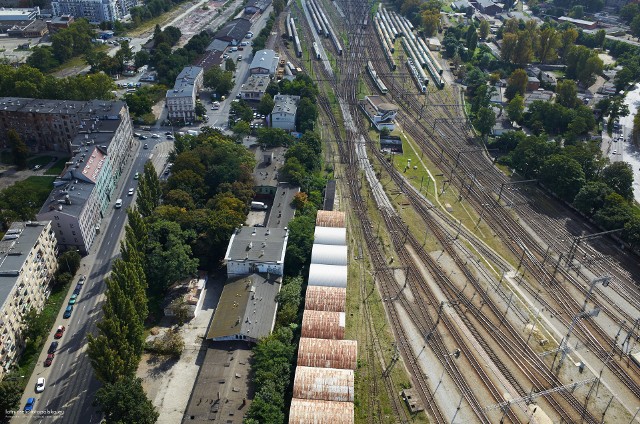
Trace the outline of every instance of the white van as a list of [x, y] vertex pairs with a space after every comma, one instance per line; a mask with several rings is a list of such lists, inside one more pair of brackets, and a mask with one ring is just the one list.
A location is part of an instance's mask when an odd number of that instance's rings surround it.
[[231, 47], [230, 51], [233, 52], [239, 51], [238, 50], [238, 48], [236, 47]]
[[261, 202], [253, 201], [251, 203], [251, 209], [256, 210], [264, 210], [268, 209], [268, 206], [264, 204], [266, 203]]
[[123, 203], [122, 199], [117, 199], [115, 203], [115, 208], [121, 208]]

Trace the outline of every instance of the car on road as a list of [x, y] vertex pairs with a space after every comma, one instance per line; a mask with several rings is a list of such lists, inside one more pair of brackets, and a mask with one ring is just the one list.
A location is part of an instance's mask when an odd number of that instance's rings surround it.
[[72, 294], [72, 295], [68, 303], [69, 305], [73, 305], [75, 304], [77, 300], [78, 294]]
[[152, 137], [152, 138], [156, 139], [161, 137], [157, 134], [153, 134]]
[[44, 391], [45, 389], [45, 378], [41, 377], [37, 379], [36, 389], [35, 387], [35, 389], [36, 393], [40, 393]]
[[242, 55], [238, 55], [237, 61], [242, 61], [243, 58]]
[[134, 179], [137, 180], [139, 179], [139, 174], [140, 176], [139, 172], [136, 172], [134, 176]]
[[63, 335], [66, 328], [65, 326], [58, 326], [58, 327], [54, 335], [55, 340], [56, 339], [60, 339]]
[[71, 315], [73, 310], [73, 306], [72, 305], [68, 305], [63, 315], [63, 318], [70, 318]]
[[24, 412], [28, 412], [32, 411], [35, 403], [36, 399], [32, 397], [30, 397], [29, 399], [28, 397], [26, 404], [24, 408]]
[[168, 131], [164, 133], [166, 134], [164, 135], [172, 135], [172, 132]]
[[59, 343], [57, 341], [53, 341], [55, 342], [52, 342], [48, 350], [49, 355], [50, 354], [55, 353], [58, 347]]
[[134, 194], [134, 188], [130, 188], [128, 191], [128, 195], [131, 196]]
[[167, 135], [166, 138], [171, 140], [175, 138], [171, 135]]
[[148, 144], [145, 143], [143, 147], [144, 149], [148, 149]]
[[55, 354], [48, 354], [46, 359], [44, 363], [45, 368], [46, 367], [49, 367], [52, 363], [53, 360], [55, 356]]
[[140, 135], [140, 137], [138, 137], [142, 140], [144, 140], [148, 139], [148, 137], [144, 135]]
[[122, 199], [117, 199], [115, 204], [115, 208], [121, 208], [123, 203]]
[[614, 154], [617, 154], [617, 150], [613, 150], [612, 153], [612, 154], [616, 155]]

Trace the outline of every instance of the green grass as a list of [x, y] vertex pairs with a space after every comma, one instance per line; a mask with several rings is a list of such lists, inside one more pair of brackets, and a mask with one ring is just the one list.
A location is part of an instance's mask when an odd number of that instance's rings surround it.
[[4, 164], [11, 165], [13, 164], [13, 156], [10, 150], [2, 150], [4, 151], [0, 151], [0, 162]]
[[61, 158], [52, 166], [45, 172], [45, 175], [50, 175], [57, 176], [64, 170], [65, 164], [68, 160], [68, 158]]
[[42, 202], [44, 202], [48, 196], [52, 189], [52, 184], [56, 177], [44, 176], [31, 176], [26, 179], [22, 181], [16, 183], [13, 185], [20, 185], [21, 189], [35, 192], [37, 194], [43, 194]]
[[29, 167], [33, 167], [35, 165], [39, 165], [43, 166], [49, 163], [53, 160], [52, 156], [45, 155], [43, 156], [38, 156], [30, 158], [27, 162], [27, 166]]

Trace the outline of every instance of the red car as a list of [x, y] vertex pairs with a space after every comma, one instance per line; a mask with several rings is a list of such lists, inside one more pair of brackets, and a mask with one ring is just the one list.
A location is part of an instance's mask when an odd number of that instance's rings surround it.
[[54, 337], [56, 339], [60, 339], [63, 335], [66, 328], [64, 327], [66, 326], [59, 326], [56, 331]]
[[55, 356], [55, 354], [51, 353], [53, 354], [48, 354], [48, 355], [44, 363], [45, 367], [46, 367], [50, 366]]

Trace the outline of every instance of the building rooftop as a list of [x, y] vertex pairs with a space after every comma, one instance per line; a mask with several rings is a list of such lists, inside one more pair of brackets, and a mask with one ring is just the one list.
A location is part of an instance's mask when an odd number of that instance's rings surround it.
[[346, 308], [346, 289], [337, 287], [313, 286], [308, 286], [305, 295], [305, 310], [331, 311], [336, 312], [345, 312]]
[[572, 23], [579, 26], [590, 26], [598, 23], [596, 22], [590, 21], [572, 18], [566, 16], [562, 16], [558, 18], [559, 21]]
[[299, 399], [311, 399], [329, 401], [354, 402], [354, 370], [342, 369], [320, 368], [299, 366], [296, 367], [293, 391], [293, 397]]
[[259, 187], [277, 187], [278, 183], [278, 169], [285, 164], [285, 160], [284, 155], [287, 149], [283, 147], [265, 148], [257, 147], [254, 152], [256, 160], [256, 165], [254, 171], [254, 175], [255, 185]]
[[341, 265], [334, 265], [316, 264], [312, 263], [309, 268], [308, 286], [320, 286], [339, 287], [346, 288], [347, 284], [348, 270], [347, 266]]
[[354, 402], [344, 402], [302, 399], [293, 398], [291, 404], [289, 415], [289, 424], [306, 424], [310, 423], [319, 424], [354, 424]]
[[314, 244], [340, 245], [345, 246], [346, 244], [346, 228], [326, 227], [320, 227], [316, 226], [314, 233]]
[[263, 68], [268, 69], [273, 72], [277, 66], [279, 58], [277, 54], [274, 50], [267, 49], [263, 49], [256, 52], [253, 58], [249, 68], [250, 70], [258, 68]]
[[251, 74], [241, 88], [240, 92], [256, 92], [265, 93], [268, 85], [269, 85], [271, 78], [268, 74]]
[[[324, 190], [323, 209], [326, 211], [332, 211], [335, 206], [336, 194], [336, 180], [332, 179], [328, 181], [326, 186]], [[328, 226], [334, 226], [332, 225], [325, 225]]]
[[10, 19], [11, 20], [18, 20], [22, 19], [26, 20], [31, 18], [35, 15], [39, 15], [40, 11], [38, 7], [32, 8], [8, 8], [2, 7], [0, 10], [0, 20]]
[[167, 90], [166, 97], [170, 98], [185, 97], [192, 97], [195, 89], [195, 81], [199, 74], [203, 72], [203, 68], [196, 66], [188, 66], [182, 70], [176, 79], [173, 89]]
[[225, 261], [255, 261], [263, 263], [269, 262], [282, 263], [284, 259], [289, 230], [277, 228], [239, 227], [231, 237], [227, 251], [225, 255]]
[[277, 187], [272, 206], [269, 213], [269, 218], [267, 223], [267, 227], [272, 228], [284, 228], [288, 227], [289, 223], [293, 218], [296, 210], [292, 203], [296, 194], [300, 192], [300, 187], [296, 185], [286, 182], [280, 182]]
[[257, 340], [270, 334], [274, 325], [277, 306], [276, 297], [280, 290], [281, 284], [281, 277], [274, 275], [251, 274], [247, 276], [229, 279], [224, 287], [208, 331], [207, 339], [221, 339], [241, 335], [251, 339]]
[[268, 8], [271, 3], [271, 0], [249, 0], [245, 6], [245, 9], [249, 7], [254, 7], [258, 9], [262, 12], [263, 12]]
[[312, 248], [311, 263], [314, 264], [339, 265], [347, 265], [348, 255], [347, 246], [333, 245], [327, 245], [314, 243]]
[[251, 23], [248, 19], [241, 18], [235, 19], [226, 24], [226, 25], [215, 34], [214, 39], [226, 39], [226, 41], [237, 40], [243, 39], [251, 27]]
[[0, 308], [4, 304], [15, 285], [29, 253], [45, 228], [49, 221], [30, 221], [26, 222], [14, 222], [7, 231], [0, 242]]
[[301, 332], [301, 337], [324, 339], [335, 339], [340, 340], [344, 339], [346, 321], [344, 312], [305, 310], [303, 316]]
[[283, 113], [295, 115], [296, 114], [298, 102], [300, 101], [300, 96], [285, 95], [278, 94], [274, 96], [274, 108], [271, 114], [279, 113]]
[[308, 338], [300, 337], [299, 344], [297, 362], [297, 366], [303, 366], [327, 368], [350, 369], [355, 370], [357, 365], [357, 342], [353, 340], [344, 340], [322, 339]]

